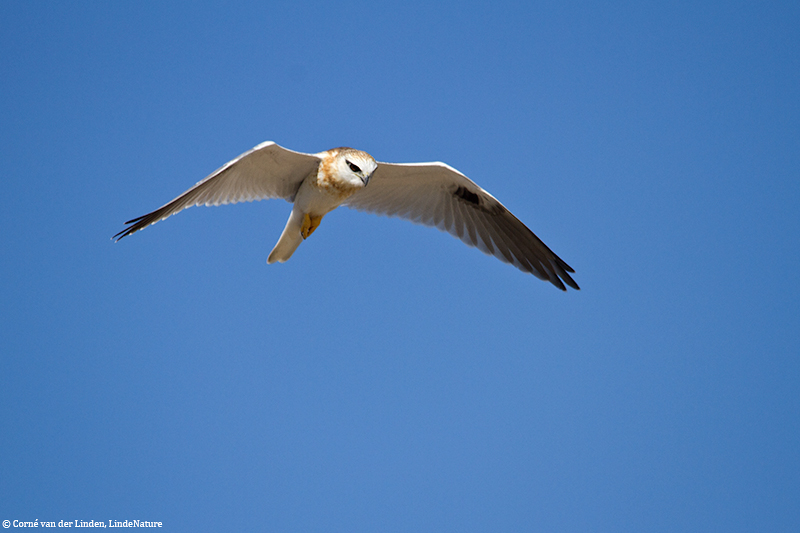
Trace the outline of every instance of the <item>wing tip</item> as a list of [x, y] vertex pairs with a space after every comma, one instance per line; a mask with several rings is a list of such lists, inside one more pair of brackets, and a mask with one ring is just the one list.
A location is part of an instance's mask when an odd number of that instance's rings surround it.
[[127, 227], [110, 238], [115, 242], [115, 243], [127, 236], [131, 234], [141, 228], [136, 228], [135, 225]]
[[117, 242], [123, 238], [136, 232], [157, 221], [153, 219], [158, 217], [153, 217], [159, 210], [137, 217], [126, 222], [127, 227], [113, 236], [112, 241]]
[[[556, 256], [555, 260], [551, 260], [551, 265], [557, 279], [559, 278], [570, 287], [575, 290], [581, 290], [578, 285], [567, 272], [568, 271], [574, 274], [574, 270], [562, 260]], [[561, 283], [561, 289], [566, 290]]]

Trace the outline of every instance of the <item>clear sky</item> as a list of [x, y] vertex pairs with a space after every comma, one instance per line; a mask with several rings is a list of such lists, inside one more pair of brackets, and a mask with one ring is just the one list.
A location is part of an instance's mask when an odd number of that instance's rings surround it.
[[[800, 326], [798, 274], [800, 215], [800, 9], [796, 2], [451, 2], [291, 2], [277, 3], [3, 2], [0, 11], [0, 153], [4, 166], [0, 210], [0, 520], [156, 520], [170, 531], [797, 531], [800, 527]], [[335, 211], [285, 265], [265, 265], [292, 207], [283, 200], [191, 209], [114, 244], [124, 221], [159, 207], [232, 158], [267, 139], [304, 153], [351, 145], [389, 162], [445, 161], [495, 195], [573, 268], [582, 290], [565, 293], [433, 229], [344, 209]]]

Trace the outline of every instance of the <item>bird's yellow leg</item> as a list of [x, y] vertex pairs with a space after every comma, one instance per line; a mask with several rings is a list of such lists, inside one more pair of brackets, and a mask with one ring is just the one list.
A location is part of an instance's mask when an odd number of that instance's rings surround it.
[[303, 223], [301, 227], [301, 234], [303, 239], [307, 239], [315, 230], [319, 226], [322, 219], [324, 215], [318, 216], [312, 216], [306, 213], [304, 216]]

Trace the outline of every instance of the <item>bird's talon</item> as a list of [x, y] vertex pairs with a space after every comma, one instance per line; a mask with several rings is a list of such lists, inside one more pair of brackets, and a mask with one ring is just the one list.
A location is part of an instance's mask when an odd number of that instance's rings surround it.
[[305, 214], [301, 228], [301, 235], [305, 241], [315, 230], [319, 225], [323, 216], [315, 216], [313, 217], [308, 214]]

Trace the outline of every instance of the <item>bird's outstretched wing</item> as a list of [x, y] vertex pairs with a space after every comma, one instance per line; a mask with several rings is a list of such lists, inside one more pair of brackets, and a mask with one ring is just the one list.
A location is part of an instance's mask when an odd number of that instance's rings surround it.
[[494, 197], [461, 173], [444, 163], [428, 163], [400, 164], [379, 163], [367, 187], [354, 194], [344, 204], [351, 208], [379, 214], [398, 217], [446, 231], [464, 242], [515, 266], [521, 270], [551, 283], [562, 290], [566, 290], [564, 283], [575, 289], [580, 289], [570, 275], [574, 270], [555, 254], [529, 229]]
[[184, 193], [167, 204], [152, 212], [126, 222], [130, 225], [112, 238], [118, 240], [172, 215], [186, 208], [197, 205], [216, 205], [274, 198], [281, 198], [292, 201], [303, 179], [318, 168], [320, 158], [314, 155], [295, 152], [281, 147], [273, 142], [264, 142], [227, 163]]

